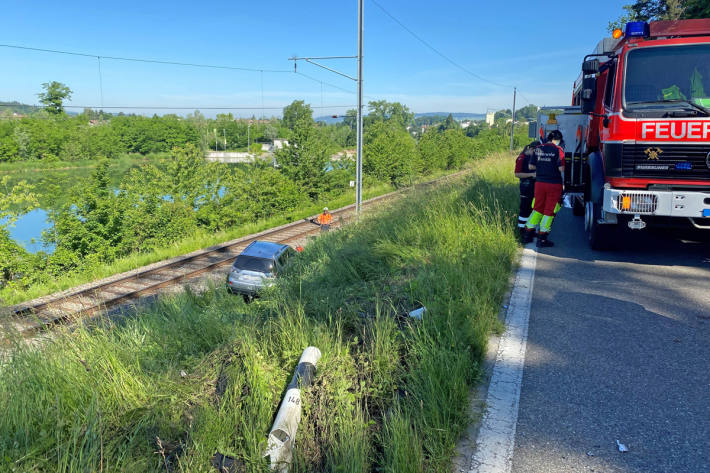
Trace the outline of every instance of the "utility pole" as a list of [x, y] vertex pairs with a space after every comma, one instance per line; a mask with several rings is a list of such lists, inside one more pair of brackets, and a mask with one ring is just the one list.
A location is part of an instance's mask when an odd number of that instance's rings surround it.
[[357, 97], [357, 147], [356, 170], [356, 214], [359, 215], [361, 211], [362, 197], [362, 165], [363, 111], [363, 106], [362, 102], [363, 96], [363, 9], [364, 0], [358, 0], [358, 71], [357, 82], [358, 86]]
[[223, 131], [224, 145], [224, 149], [226, 152], [227, 147], [226, 132], [224, 128]]
[[218, 129], [214, 128], [215, 140], [215, 151], [217, 151], [218, 145], [218, 141], [217, 130]]
[[516, 99], [517, 89], [515, 86], [514, 88], [513, 104], [512, 111], [512, 118], [510, 144], [510, 151], [512, 152], [513, 151], [514, 141], [515, 123], [516, 103]]
[[250, 152], [250, 133], [251, 119], [248, 123], [248, 146], [247, 153]]
[[[297, 72], [297, 61], [301, 60], [349, 79], [357, 82], [357, 149], [356, 172], [356, 214], [360, 214], [362, 199], [362, 148], [363, 126], [363, 36], [364, 6], [364, 0], [358, 0], [358, 54], [354, 56], [294, 57], [288, 59], [294, 61], [294, 72]], [[332, 59], [357, 59], [358, 67], [358, 73], [356, 78], [319, 63], [314, 60], [330, 60]]]

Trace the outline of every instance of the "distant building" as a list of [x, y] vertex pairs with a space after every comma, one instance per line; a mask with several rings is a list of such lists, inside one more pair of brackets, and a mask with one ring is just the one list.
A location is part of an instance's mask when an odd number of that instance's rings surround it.
[[283, 149], [284, 147], [289, 145], [288, 140], [284, 139], [280, 139], [278, 138], [273, 140], [273, 145], [272, 145], [274, 150]]
[[495, 111], [490, 111], [486, 113], [486, 116], [485, 120], [486, 122], [489, 126], [493, 126], [495, 122]]
[[237, 152], [215, 151], [207, 151], [205, 158], [208, 162], [231, 163], [252, 163], [255, 161], [255, 157], [253, 154], [246, 152]]
[[356, 154], [356, 150], [354, 149], [346, 149], [346, 150], [338, 152], [338, 153], [331, 155], [331, 160], [334, 161], [340, 161], [344, 159], [349, 159], [354, 158]]
[[471, 121], [468, 120], [460, 122], [461, 129], [462, 128], [468, 128], [472, 123], [472, 121]]
[[271, 153], [277, 150], [281, 150], [282, 149], [289, 144], [287, 139], [282, 139], [276, 138], [278, 139], [274, 139], [272, 143], [263, 143], [261, 146], [261, 151]]

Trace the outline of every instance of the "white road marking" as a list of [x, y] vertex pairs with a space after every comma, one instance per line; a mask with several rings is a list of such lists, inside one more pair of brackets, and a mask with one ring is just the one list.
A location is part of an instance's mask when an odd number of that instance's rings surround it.
[[506, 315], [506, 329], [500, 341], [486, 400], [486, 409], [478, 435], [476, 452], [473, 458], [469, 473], [510, 473], [512, 464], [521, 385], [525, 358], [529, 318], [533, 289], [537, 253], [531, 244], [523, 251]]

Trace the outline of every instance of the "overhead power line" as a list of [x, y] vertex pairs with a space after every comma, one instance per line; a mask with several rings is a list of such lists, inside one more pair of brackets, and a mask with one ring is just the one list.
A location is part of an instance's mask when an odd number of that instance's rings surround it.
[[296, 74], [312, 81], [317, 82], [322, 84], [349, 94], [356, 94], [356, 92], [351, 90], [348, 90], [344, 88], [321, 80], [305, 74], [301, 72], [296, 71], [295, 74]]
[[520, 95], [522, 99], [526, 102], [527, 102], [528, 105], [532, 105], [532, 101], [531, 101], [523, 94], [518, 89], [518, 95]]
[[[154, 59], [136, 58], [114, 56], [45, 48], [41, 48], [9, 44], [0, 44], [0, 47], [41, 52], [75, 56], [92, 58], [97, 59], [98, 63], [99, 83], [101, 102], [103, 102], [103, 88], [101, 68], [101, 60], [110, 60], [160, 64], [165, 65], [174, 65], [188, 67], [206, 68], [255, 72], [261, 73], [260, 84], [263, 103], [263, 73], [293, 73], [294, 71], [282, 69], [253, 68], [238, 66], [211, 64], [205, 64]], [[355, 92], [321, 80], [295, 70], [296, 74], [314, 82], [342, 91], [349, 94], [355, 94]], [[137, 108], [135, 107], [117, 107], [120, 108]], [[257, 107], [266, 109], [269, 107]], [[236, 107], [227, 107], [231, 109]], [[250, 106], [245, 109], [251, 109]], [[166, 107], [159, 107], [163, 109]]]
[[[321, 80], [305, 74], [301, 72], [297, 71], [296, 74], [297, 74], [313, 81], [321, 83], [335, 89], [351, 94], [356, 94], [356, 92], [338, 86]], [[378, 98], [370, 95], [362, 95], [367, 98], [374, 100]]]
[[513, 86], [488, 79], [474, 72], [455, 61], [425, 40], [393, 15], [378, 2], [375, 0], [369, 0], [386, 15], [412, 36], [428, 48], [451, 64], [457, 68], [481, 81], [501, 87], [512, 88]]
[[52, 49], [40, 48], [8, 44], [0, 44], [0, 47], [51, 53], [84, 57], [97, 58], [107, 60], [123, 61], [145, 63], [152, 63], [166, 65], [173, 65], [191, 67], [232, 70], [254, 72], [289, 73], [293, 71], [284, 69], [252, 68], [248, 67], [225, 65], [208, 64], [152, 59], [124, 57], [86, 53]]
[[[376, 0], [369, 0], [388, 17], [421, 43], [448, 62], [457, 68], [481, 81], [497, 86], [507, 88], [513, 88], [513, 85], [504, 84], [484, 77], [474, 72], [455, 61], [420, 36], [392, 14], [386, 9]], [[533, 103], [523, 95], [518, 88], [517, 93], [530, 105]]]
[[[282, 110], [286, 105], [277, 107], [247, 106], [182, 106], [178, 107], [174, 106], [100, 106], [78, 105], [63, 105], [63, 108], [78, 109], [133, 109], [178, 110], [262, 110]], [[309, 106], [313, 109], [344, 108], [352, 108], [356, 105], [325, 105], [321, 106]], [[21, 104], [0, 104], [0, 107], [16, 107], [20, 106], [36, 108], [43, 108], [45, 106]]]

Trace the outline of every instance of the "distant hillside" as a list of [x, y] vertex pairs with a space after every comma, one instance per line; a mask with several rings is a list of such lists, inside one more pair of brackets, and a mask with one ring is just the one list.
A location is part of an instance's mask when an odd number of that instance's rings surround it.
[[321, 117], [316, 117], [315, 120], [317, 122], [322, 122], [330, 125], [331, 124], [339, 123], [343, 121], [343, 117], [334, 118], [331, 116], [319, 116]]
[[[471, 120], [485, 120], [485, 114], [477, 113], [472, 113], [459, 112], [450, 114], [458, 121]], [[415, 113], [415, 118], [428, 117], [443, 117], [441, 121], [447, 117], [450, 112], [428, 112], [424, 113]], [[315, 121], [322, 122], [328, 124], [342, 123], [343, 117], [335, 118], [331, 116], [321, 116], [315, 118]]]
[[7, 102], [0, 101], [0, 114], [9, 113], [9, 114], [16, 113], [26, 115], [30, 114], [37, 110], [36, 107], [18, 102], [17, 101]]
[[[451, 113], [452, 117], [458, 121], [467, 120], [481, 120], [485, 119], [485, 114], [478, 113], [458, 112], [456, 113]], [[450, 112], [429, 112], [425, 113], [419, 113], [415, 114], [415, 118], [422, 117], [440, 116], [447, 117]]]

